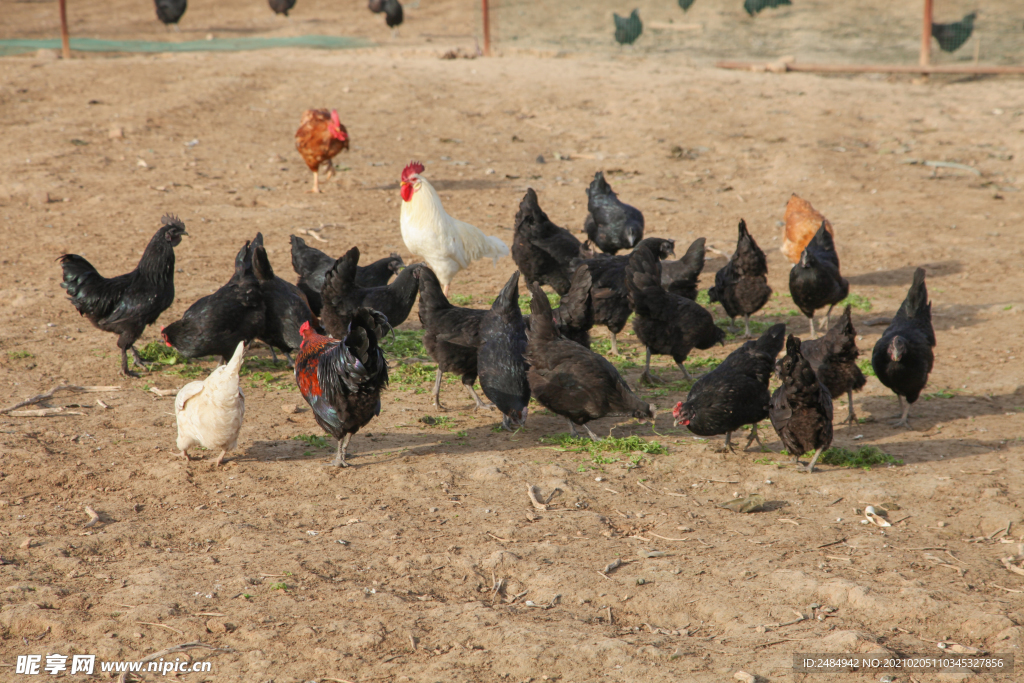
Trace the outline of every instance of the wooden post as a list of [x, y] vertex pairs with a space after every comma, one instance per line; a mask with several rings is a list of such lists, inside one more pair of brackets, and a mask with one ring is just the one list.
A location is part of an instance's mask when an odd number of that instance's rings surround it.
[[69, 36], [66, 11], [66, 0], [59, 0], [60, 25], [62, 45], [62, 55], [65, 60], [70, 60], [71, 56], [69, 41]]
[[928, 66], [930, 63], [930, 54], [932, 34], [933, 12], [933, 0], [924, 0], [922, 35], [920, 57], [920, 66]]
[[484, 47], [484, 56], [491, 56], [490, 41], [489, 10], [489, 0], [482, 0], [482, 17], [483, 25]]

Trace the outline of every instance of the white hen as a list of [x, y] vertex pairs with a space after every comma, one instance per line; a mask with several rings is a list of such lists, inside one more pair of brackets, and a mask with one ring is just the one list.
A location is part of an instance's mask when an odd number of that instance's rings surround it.
[[435, 273], [443, 287], [445, 295], [449, 294], [450, 283], [455, 275], [475, 260], [490, 257], [497, 263], [497, 259], [510, 254], [508, 246], [498, 238], [486, 235], [474, 226], [454, 218], [447, 214], [436, 191], [429, 182], [419, 175], [424, 169], [424, 165], [413, 161], [403, 170], [401, 178], [401, 194], [403, 201], [401, 212], [401, 233], [407, 248], [414, 254], [421, 256]]
[[192, 382], [184, 386], [176, 395], [175, 406], [178, 433], [177, 446], [186, 460], [190, 460], [187, 450], [196, 446], [221, 451], [214, 464], [220, 465], [227, 452], [235, 448], [245, 412], [244, 396], [239, 383], [239, 373], [244, 354], [244, 342], [240, 342], [229, 362], [214, 369], [205, 380]]

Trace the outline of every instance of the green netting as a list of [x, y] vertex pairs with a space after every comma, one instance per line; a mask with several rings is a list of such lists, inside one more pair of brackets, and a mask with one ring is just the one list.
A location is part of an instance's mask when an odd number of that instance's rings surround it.
[[[321, 49], [345, 49], [371, 47], [374, 43], [365, 39], [341, 36], [309, 35], [289, 37], [262, 37], [216, 38], [209, 40], [188, 41], [180, 42], [103, 40], [86, 38], [71, 38], [70, 48], [75, 51], [152, 53], [169, 52], [224, 51], [239, 51], [294, 47]], [[31, 52], [41, 49], [61, 49], [60, 39], [9, 39], [0, 41], [0, 56], [4, 56]]]

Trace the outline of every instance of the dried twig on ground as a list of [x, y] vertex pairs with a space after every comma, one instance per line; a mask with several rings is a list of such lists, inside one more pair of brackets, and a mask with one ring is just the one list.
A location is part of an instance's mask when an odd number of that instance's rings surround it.
[[55, 386], [45, 393], [34, 396], [6, 408], [0, 409], [0, 414], [8, 413], [24, 406], [31, 405], [41, 402], [53, 397], [57, 393], [63, 391], [68, 391], [78, 393], [88, 393], [117, 391], [122, 388], [119, 386], [81, 386], [62, 384]]
[[545, 511], [549, 510], [548, 506], [555, 494], [561, 492], [561, 489], [557, 488], [552, 491], [544, 500], [541, 500], [539, 489], [534, 485], [527, 484], [527, 492], [532, 504], [535, 509]]
[[89, 515], [90, 519], [87, 523], [84, 524], [84, 528], [89, 528], [95, 525], [100, 522], [100, 517], [98, 513], [89, 505], [84, 505], [84, 511]]

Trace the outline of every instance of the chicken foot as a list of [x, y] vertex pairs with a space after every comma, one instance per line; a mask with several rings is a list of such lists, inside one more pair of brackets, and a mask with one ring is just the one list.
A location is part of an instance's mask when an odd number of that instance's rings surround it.
[[353, 434], [349, 433], [339, 440], [335, 458], [332, 462], [324, 464], [328, 466], [341, 467], [349, 467], [345, 459], [347, 454], [348, 445], [352, 435]]
[[615, 338], [615, 334], [616, 333], [612, 332], [612, 354], [617, 356], [619, 353], [619, 345]]
[[834, 307], [834, 304], [829, 306], [829, 308], [826, 314], [826, 330], [830, 328], [831, 324], [830, 319], [831, 313]]
[[180, 453], [176, 454], [182, 456], [187, 461], [191, 461], [192, 459], [187, 452], [187, 449], [183, 449]]
[[663, 379], [655, 376], [650, 373], [650, 369], [651, 351], [649, 347], [646, 348], [646, 360], [644, 372], [642, 374], [639, 379], [640, 383], [649, 385], [660, 384], [666, 383]]
[[798, 470], [808, 473], [813, 473], [815, 464], [825, 448], [824, 446], [818, 448], [810, 462], [805, 466], [800, 464], [798, 455], [796, 458], [796, 463], [798, 467]]
[[489, 410], [495, 408], [494, 404], [490, 404], [483, 401], [477, 393], [472, 384], [464, 384], [471, 395], [475, 402], [474, 410], [481, 408]]
[[854, 410], [853, 395], [852, 389], [848, 391], [848, 400], [849, 414], [846, 422], [851, 425], [857, 424], [857, 417]]
[[129, 377], [139, 378], [141, 376], [135, 372], [128, 369], [127, 354], [127, 349], [122, 349], [122, 358], [121, 371], [124, 376]]
[[757, 422], [753, 424], [753, 425], [744, 450], [749, 450], [751, 443], [756, 440], [762, 452], [767, 450], [759, 435]]
[[148, 363], [144, 362], [140, 354], [133, 344], [130, 348], [133, 355], [133, 359], [135, 364], [140, 367], [149, 371], [150, 367]]
[[693, 378], [685, 367], [684, 363], [677, 363], [677, 365], [684, 375], [685, 379], [692, 380]]
[[448, 410], [443, 407], [440, 401], [440, 392], [442, 376], [443, 374], [440, 366], [437, 367], [433, 392], [433, 404], [438, 410], [445, 411]]
[[[586, 424], [582, 424], [581, 427], [585, 430], [587, 437], [594, 441], [602, 441]], [[568, 420], [570, 428], [570, 436], [573, 438], [582, 438], [576, 428], [576, 425], [570, 420]]]
[[221, 450], [221, 451], [214, 463], [215, 466], [220, 466], [223, 462], [224, 459], [227, 454], [227, 450]]
[[901, 406], [901, 416], [896, 422], [892, 423], [893, 428], [903, 427], [909, 429], [911, 429], [908, 422], [908, 418], [910, 406], [909, 401], [904, 402], [904, 397], [901, 395], [897, 395]]
[[734, 448], [731, 441], [731, 437], [732, 431], [726, 432], [725, 445], [725, 449], [730, 452], [735, 452]]
[[815, 336], [814, 319], [813, 314], [807, 319], [809, 319], [810, 327], [810, 338], [814, 340]]

